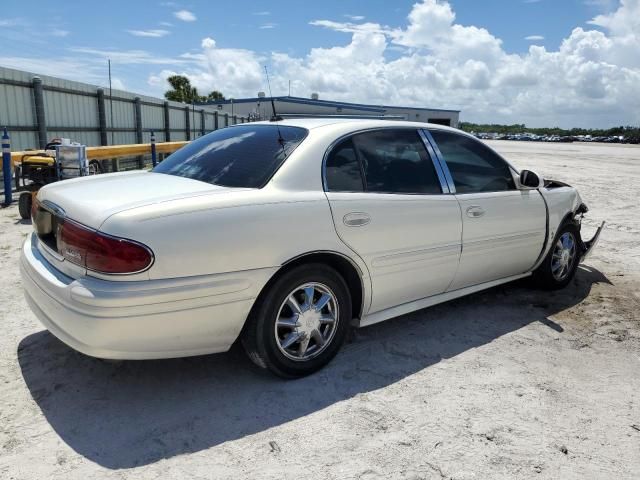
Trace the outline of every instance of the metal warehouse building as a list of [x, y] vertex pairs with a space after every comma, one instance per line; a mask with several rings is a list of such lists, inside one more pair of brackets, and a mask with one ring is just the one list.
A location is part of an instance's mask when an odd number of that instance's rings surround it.
[[[458, 127], [460, 110], [449, 110], [426, 108], [362, 104], [322, 100], [314, 94], [311, 98], [306, 98], [287, 96], [274, 97], [274, 102], [278, 114], [325, 115], [364, 115], [396, 117], [400, 119], [413, 121], [434, 123]], [[202, 105], [214, 106], [222, 113], [249, 117], [255, 119], [267, 119], [271, 117], [272, 109], [269, 97], [260, 94], [255, 98], [233, 99], [209, 102]]]

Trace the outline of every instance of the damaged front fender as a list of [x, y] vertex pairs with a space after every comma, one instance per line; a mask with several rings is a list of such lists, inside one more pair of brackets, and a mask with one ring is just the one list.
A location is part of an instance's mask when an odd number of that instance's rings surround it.
[[606, 223], [607, 222], [603, 221], [592, 238], [587, 241], [582, 241], [583, 245], [583, 252], [581, 258], [581, 262], [588, 258], [597, 244], [599, 240], [600, 234]]

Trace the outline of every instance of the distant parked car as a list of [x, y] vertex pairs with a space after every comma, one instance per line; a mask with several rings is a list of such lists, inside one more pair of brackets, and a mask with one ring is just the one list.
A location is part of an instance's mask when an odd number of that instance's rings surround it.
[[254, 363], [284, 377], [304, 376], [322, 367], [337, 354], [351, 326], [364, 326], [530, 275], [544, 288], [562, 288], [572, 279], [578, 265], [598, 239], [582, 242], [579, 221], [587, 210], [576, 189], [526, 170], [519, 172], [487, 145], [460, 131], [438, 125], [379, 120], [315, 118], [245, 124], [217, 130], [178, 150], [153, 170], [116, 173], [66, 181], [42, 187], [32, 208], [34, 231], [23, 247], [21, 270], [27, 301], [44, 325], [63, 342], [88, 355], [111, 359], [144, 359], [176, 357], [226, 351], [239, 337]]

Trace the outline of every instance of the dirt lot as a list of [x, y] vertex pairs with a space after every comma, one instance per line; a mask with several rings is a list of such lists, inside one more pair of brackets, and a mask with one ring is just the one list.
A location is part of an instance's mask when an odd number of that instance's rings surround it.
[[31, 225], [20, 221], [15, 207], [0, 211], [0, 322], [0, 479], [296, 478], [347, 479], [399, 478], [416, 479], [640, 478], [640, 215], [640, 147], [496, 142], [494, 146], [519, 167], [528, 167], [577, 186], [591, 210], [585, 229], [589, 235], [601, 218], [609, 221], [597, 250], [567, 289], [552, 294], [531, 290], [521, 283], [504, 286], [361, 330], [328, 368], [306, 379], [286, 382], [256, 371], [240, 352], [178, 360], [109, 364], [73, 352], [44, 330], [23, 301], [18, 271], [19, 247]]

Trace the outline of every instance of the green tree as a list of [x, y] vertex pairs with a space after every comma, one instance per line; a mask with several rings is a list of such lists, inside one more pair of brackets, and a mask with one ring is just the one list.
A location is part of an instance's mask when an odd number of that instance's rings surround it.
[[171, 85], [172, 89], [165, 92], [165, 99], [178, 102], [191, 103], [195, 101], [199, 101], [199, 96], [196, 88], [191, 86], [189, 79], [187, 77], [179, 75], [174, 75], [167, 78], [168, 83]]
[[180, 75], [174, 75], [167, 78], [168, 82], [172, 88], [166, 91], [164, 95], [167, 100], [186, 103], [194, 103], [220, 100], [224, 100], [224, 96], [221, 92], [214, 90], [207, 96], [203, 96], [199, 95], [197, 88], [192, 86], [189, 79], [187, 77]]
[[206, 100], [211, 101], [225, 100], [225, 99], [224, 95], [220, 92], [216, 90], [212, 90], [214, 91], [210, 92], [206, 99]]

